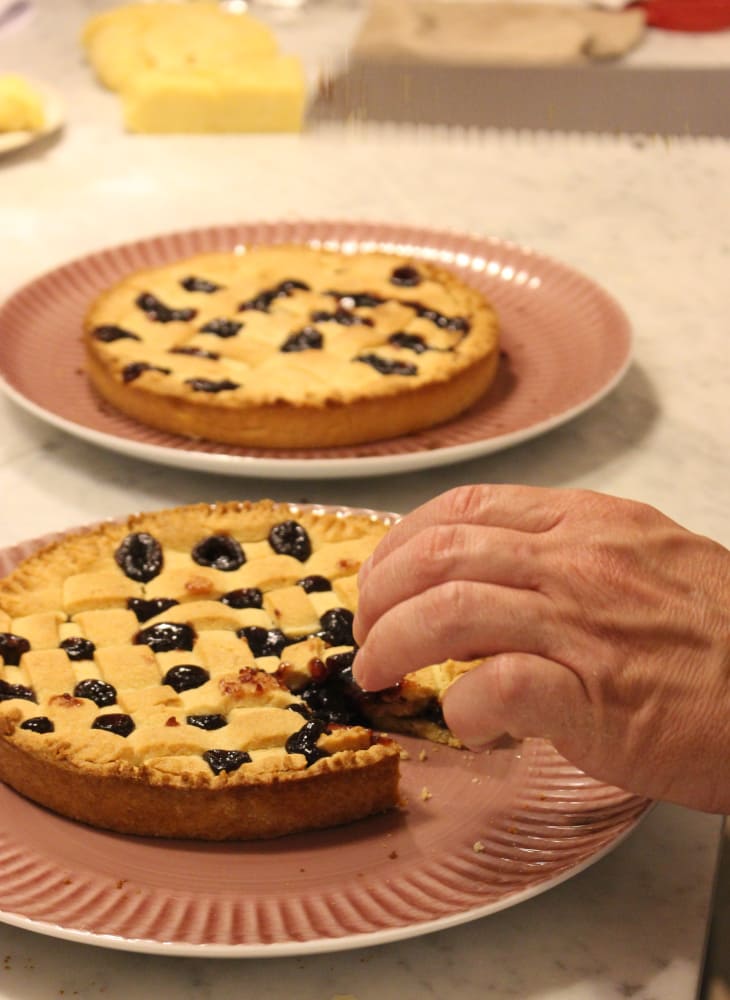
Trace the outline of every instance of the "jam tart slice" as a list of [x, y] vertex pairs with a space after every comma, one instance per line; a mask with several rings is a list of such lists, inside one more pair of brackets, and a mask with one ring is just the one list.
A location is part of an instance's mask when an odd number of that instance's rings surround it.
[[84, 335], [87, 374], [101, 396], [127, 415], [159, 430], [235, 445], [274, 448], [308, 448], [352, 445], [395, 437], [451, 420], [481, 398], [495, 379], [499, 355], [499, 333], [495, 311], [482, 294], [451, 271], [428, 261], [378, 251], [349, 253], [303, 246], [247, 247], [244, 253], [208, 253], [130, 274], [98, 296], [86, 312]]
[[442, 709], [442, 698], [448, 686], [481, 661], [456, 661], [452, 659], [406, 674], [400, 684], [393, 688], [380, 692], [375, 696], [363, 694], [363, 714], [373, 726], [381, 730], [410, 735], [458, 748], [464, 747], [448, 728], [445, 722]]

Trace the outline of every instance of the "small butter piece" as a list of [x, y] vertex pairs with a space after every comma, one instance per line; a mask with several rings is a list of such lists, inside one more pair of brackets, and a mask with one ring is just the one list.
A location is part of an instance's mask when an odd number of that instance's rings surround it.
[[25, 131], [35, 132], [43, 128], [45, 121], [42, 96], [30, 82], [20, 75], [12, 74], [0, 75], [0, 132]]
[[198, 133], [281, 132], [301, 130], [306, 96], [305, 79], [300, 61], [296, 57], [283, 55], [271, 58], [251, 60], [236, 69], [221, 69], [215, 72], [184, 72], [149, 70], [139, 74], [122, 94], [125, 127], [130, 131], [142, 133]]

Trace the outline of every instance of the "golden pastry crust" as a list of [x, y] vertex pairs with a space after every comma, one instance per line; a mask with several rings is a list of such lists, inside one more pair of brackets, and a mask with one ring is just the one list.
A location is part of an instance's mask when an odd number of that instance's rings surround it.
[[33, 752], [9, 739], [0, 739], [0, 772], [5, 782], [27, 797], [71, 819], [124, 834], [183, 839], [212, 840], [250, 840], [270, 838], [349, 823], [393, 808], [398, 802], [396, 744], [375, 744], [370, 751], [344, 751], [330, 764], [311, 771], [291, 771], [275, 775], [270, 781], [229, 783], [224, 787], [209, 785], [197, 787], [179, 783], [149, 780], [158, 776], [153, 772], [83, 771]]
[[235, 445], [280, 448], [344, 446], [389, 438], [439, 424], [461, 413], [483, 395], [496, 375], [499, 353], [498, 319], [486, 299], [451, 272], [428, 262], [380, 252], [345, 253], [302, 246], [280, 246], [252, 248], [243, 253], [210, 253], [132, 274], [102, 294], [88, 309], [84, 337], [89, 379], [103, 397], [123, 412], [154, 428]]
[[31, 799], [77, 820], [125, 833], [213, 840], [261, 838], [344, 823], [398, 805], [398, 746], [365, 726], [323, 722], [311, 710], [305, 692], [320, 679], [352, 662], [352, 643], [348, 630], [356, 597], [355, 574], [388, 525], [367, 516], [350, 516], [265, 502], [191, 506], [141, 515], [66, 537], [25, 560], [0, 586], [0, 779]]

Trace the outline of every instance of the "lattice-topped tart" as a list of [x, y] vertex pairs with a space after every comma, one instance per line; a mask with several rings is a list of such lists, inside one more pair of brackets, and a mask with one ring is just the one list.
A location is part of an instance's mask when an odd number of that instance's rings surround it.
[[495, 313], [482, 294], [448, 270], [429, 262], [381, 252], [345, 253], [310, 247], [286, 245], [250, 248], [244, 252], [203, 254], [164, 266], [135, 272], [102, 294], [89, 308], [84, 327], [88, 375], [99, 393], [121, 411], [157, 429], [237, 445], [277, 448], [351, 445], [393, 437], [447, 421], [472, 405], [492, 384], [498, 364], [498, 331]]
[[188, 506], [138, 516], [70, 535], [29, 557], [0, 585], [0, 778], [19, 792], [66, 816], [123, 833], [206, 839], [262, 838], [345, 823], [398, 805], [399, 746], [367, 723], [366, 712], [397, 727], [448, 741], [438, 707], [441, 692], [462, 667], [453, 663], [421, 671], [382, 699], [360, 692], [351, 677], [357, 570], [389, 526], [387, 518], [262, 502]]

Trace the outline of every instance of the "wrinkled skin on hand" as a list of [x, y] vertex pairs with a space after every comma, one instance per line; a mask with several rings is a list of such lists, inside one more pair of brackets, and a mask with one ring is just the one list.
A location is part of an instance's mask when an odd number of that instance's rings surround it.
[[355, 677], [364, 688], [375, 690], [396, 684], [405, 673], [447, 658], [485, 660], [451, 686], [444, 698], [444, 715], [450, 728], [469, 748], [483, 749], [502, 736], [548, 738], [564, 757], [593, 777], [643, 795], [709, 811], [730, 812], [730, 552], [709, 539], [690, 532], [649, 506], [591, 492], [512, 486], [460, 486], [420, 507], [390, 530], [361, 571], [355, 635], [361, 646], [355, 661]]

